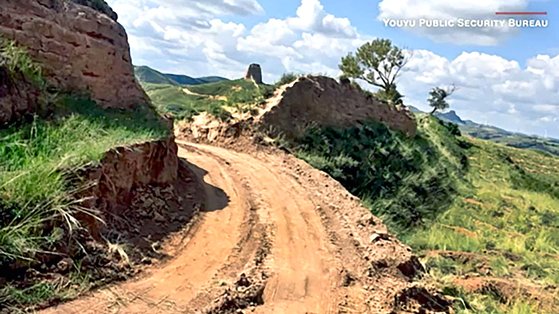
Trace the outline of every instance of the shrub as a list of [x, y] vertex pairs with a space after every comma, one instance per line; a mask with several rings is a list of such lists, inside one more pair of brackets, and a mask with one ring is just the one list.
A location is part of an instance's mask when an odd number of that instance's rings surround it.
[[278, 87], [286, 84], [290, 84], [291, 83], [299, 78], [299, 76], [293, 73], [284, 73], [281, 77], [275, 84]]
[[45, 83], [42, 73], [42, 69], [40, 65], [32, 60], [26, 49], [20, 47], [13, 41], [4, 39], [0, 37], [0, 66], [6, 66], [11, 75], [15, 75], [20, 72], [25, 78], [38, 87], [44, 87]]

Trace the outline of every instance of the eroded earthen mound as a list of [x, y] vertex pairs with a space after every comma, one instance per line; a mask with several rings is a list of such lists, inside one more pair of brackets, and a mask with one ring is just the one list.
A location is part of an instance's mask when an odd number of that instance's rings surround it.
[[332, 78], [321, 76], [310, 76], [301, 78], [290, 84], [279, 89], [274, 97], [269, 101], [266, 109], [257, 120], [265, 127], [276, 133], [280, 133], [289, 138], [296, 138], [301, 136], [308, 127], [315, 125], [319, 126], [350, 127], [371, 120], [383, 123], [395, 130], [399, 130], [411, 136], [415, 135], [417, 126], [414, 117], [407, 109], [394, 106], [380, 101], [349, 83], [339, 83]]
[[107, 9], [105, 14], [101, 12], [86, 5], [92, 5], [91, 1], [76, 1], [85, 5], [79, 5], [71, 1], [57, 0], [2, 0], [0, 14], [0, 36], [15, 41], [18, 45], [26, 48], [33, 60], [41, 64], [47, 81], [59, 90], [76, 92], [80, 91], [89, 93], [94, 100], [107, 107], [128, 108], [149, 102], [147, 97], [135, 79], [130, 56], [130, 51], [126, 33], [123, 27], [115, 21], [116, 17]]
[[[256, 108], [258, 113], [254, 115], [232, 114], [232, 118], [227, 121], [223, 121], [206, 113], [196, 116], [190, 121], [183, 121], [176, 124], [175, 133], [178, 137], [211, 142], [232, 140], [242, 134], [250, 133], [262, 140], [269, 141], [280, 136], [289, 141], [303, 136], [309, 127], [351, 127], [369, 121], [374, 121], [386, 124], [390, 128], [404, 133], [409, 136], [415, 136], [417, 129], [417, 123], [412, 113], [405, 107], [398, 107], [378, 100], [368, 93], [350, 84], [339, 83], [332, 78], [321, 76], [314, 77], [310, 76], [301, 78], [277, 89], [272, 97], [268, 99], [263, 108]], [[262, 136], [269, 138], [263, 140]]]

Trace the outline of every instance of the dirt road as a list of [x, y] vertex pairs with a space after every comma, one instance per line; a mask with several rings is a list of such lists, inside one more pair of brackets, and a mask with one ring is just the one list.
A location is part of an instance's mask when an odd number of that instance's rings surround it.
[[417, 264], [408, 249], [387, 233], [382, 223], [360, 206], [358, 201], [327, 175], [288, 155], [262, 153], [252, 156], [216, 147], [183, 143], [179, 154], [188, 160], [192, 169], [203, 182], [206, 195], [206, 209], [186, 237], [172, 241], [180, 244], [168, 262], [147, 271], [137, 279], [100, 290], [78, 300], [45, 310], [44, 313], [288, 313], [388, 313], [413, 306], [424, 292], [413, 290], [410, 278], [414, 275]]

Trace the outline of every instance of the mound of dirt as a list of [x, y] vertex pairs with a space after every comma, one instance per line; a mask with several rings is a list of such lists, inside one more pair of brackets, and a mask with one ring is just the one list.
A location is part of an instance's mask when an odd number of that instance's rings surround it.
[[512, 303], [519, 298], [526, 298], [540, 301], [540, 310], [545, 313], [552, 312], [554, 308], [558, 305], [559, 300], [557, 298], [558, 292], [558, 288], [553, 286], [538, 286], [520, 279], [491, 277], [491, 276], [484, 277], [478, 276], [466, 276], [463, 278], [455, 278], [453, 283], [470, 293], [479, 293], [491, 296], [503, 304]]
[[[203, 187], [188, 166], [186, 161], [178, 158], [174, 137], [163, 140], [143, 143], [127, 147], [119, 147], [107, 152], [99, 165], [76, 170], [68, 174], [70, 182], [81, 191], [76, 196], [76, 204], [80, 209], [74, 216], [80, 223], [70, 230], [62, 217], [45, 225], [45, 230], [58, 229], [62, 240], [56, 241], [42, 253], [38, 253], [32, 261], [0, 265], [0, 286], [7, 284], [24, 290], [39, 285], [63, 287], [69, 291], [81, 291], [85, 288], [71, 278], [80, 272], [88, 276], [87, 286], [95, 287], [132, 277], [150, 265], [156, 264], [170, 256], [177, 245], [169, 242], [184, 237], [200, 209], [204, 207]], [[10, 313], [12, 306], [24, 306], [29, 304], [14, 304], [0, 301], [0, 313]], [[30, 304], [34, 309], [46, 307], [62, 301], [52, 297], [43, 304]]]
[[328, 127], [351, 127], [370, 120], [383, 123], [392, 129], [400, 131], [409, 136], [415, 136], [417, 129], [416, 119], [406, 107], [398, 107], [380, 101], [359, 88], [347, 83], [339, 83], [332, 78], [320, 76], [315, 77], [310, 76], [300, 78], [277, 89], [272, 97], [265, 102], [264, 106], [255, 108], [253, 114], [232, 113], [232, 118], [227, 121], [223, 121], [205, 112], [194, 117], [192, 121], [181, 121], [176, 125], [175, 132], [176, 137], [205, 142], [235, 140], [242, 134], [253, 136], [268, 137], [268, 141], [280, 137], [286, 140], [291, 140], [302, 136], [308, 128], [317, 126]]
[[401, 131], [410, 136], [415, 135], [417, 127], [415, 119], [405, 106], [400, 108], [377, 100], [372, 95], [349, 83], [339, 83], [332, 78], [321, 76], [310, 76], [301, 78], [279, 89], [274, 97], [268, 101], [266, 108], [261, 112], [257, 120], [265, 129], [270, 130], [277, 135], [281, 134], [289, 138], [297, 138], [304, 134], [305, 130], [311, 126], [321, 126], [348, 127], [357, 125], [368, 120], [384, 123], [392, 129]]

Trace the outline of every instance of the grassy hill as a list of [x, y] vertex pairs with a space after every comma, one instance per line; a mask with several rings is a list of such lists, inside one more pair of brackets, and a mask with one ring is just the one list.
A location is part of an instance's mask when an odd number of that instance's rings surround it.
[[222, 77], [216, 76], [212, 76], [196, 78], [184, 75], [170, 74], [165, 74], [146, 66], [135, 66], [134, 68], [135, 74], [139, 81], [143, 84], [147, 83], [152, 84], [186, 85], [194, 85], [212, 83], [223, 81], [227, 81], [228, 79]]
[[[483, 139], [513, 147], [526, 149], [530, 149], [548, 153], [554, 155], [559, 156], [559, 139], [545, 138], [507, 131], [497, 127], [477, 123], [470, 120], [463, 120], [457, 115], [455, 111], [452, 110], [444, 113], [436, 113], [435, 115], [443, 120], [457, 124], [462, 132], [468, 135], [476, 138]], [[420, 110], [414, 107], [410, 107], [410, 110], [415, 113], [422, 113]]]
[[252, 105], [261, 101], [272, 94], [274, 87], [267, 85], [256, 85], [251, 81], [240, 79], [234, 80], [221, 81], [197, 85], [179, 86], [171, 84], [157, 84], [143, 83], [143, 86], [150, 98], [160, 112], [171, 115], [176, 119], [188, 119], [197, 114], [203, 112], [208, 112], [225, 120], [229, 114], [225, 108], [232, 107], [243, 110], [249, 110]]
[[559, 140], [555, 139], [538, 137], [539, 136], [531, 136], [518, 133], [509, 132], [495, 127], [475, 124], [467, 124], [460, 127], [464, 132], [469, 135], [476, 138], [489, 140], [498, 143], [517, 148], [536, 150], [559, 156]]
[[559, 159], [529, 150], [520, 150], [485, 141], [459, 137], [456, 127], [424, 114], [419, 116], [419, 132], [416, 138], [411, 139], [375, 123], [348, 129], [313, 129], [293, 147], [298, 156], [317, 168], [326, 171], [363, 200], [395, 232], [421, 256], [429, 274], [429, 279], [455, 300], [455, 309], [460, 313], [557, 313], [559, 309], [559, 206]]

